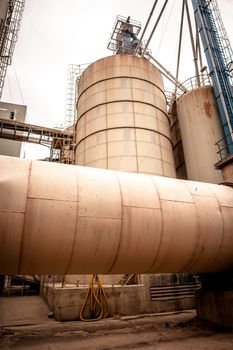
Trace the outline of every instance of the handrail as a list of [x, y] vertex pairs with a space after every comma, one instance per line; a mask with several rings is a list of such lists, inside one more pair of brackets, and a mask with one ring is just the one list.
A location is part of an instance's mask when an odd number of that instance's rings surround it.
[[230, 144], [228, 143], [227, 143], [226, 139], [231, 137], [232, 141], [233, 139], [233, 132], [231, 133], [230, 133], [226, 136], [225, 136], [217, 142], [214, 144], [216, 145], [218, 149], [217, 154], [219, 154], [221, 160], [225, 159], [227, 156], [231, 154], [229, 151], [229, 146], [232, 147], [233, 147], [233, 140]]
[[[212, 81], [209, 75], [210, 74], [205, 73], [203, 74], [199, 74], [201, 75], [191, 77], [182, 82], [182, 87], [184, 87], [189, 91], [190, 91], [197, 88], [208, 85], [212, 85]], [[178, 85], [177, 90], [177, 97], [179, 97], [184, 94], [184, 92]]]

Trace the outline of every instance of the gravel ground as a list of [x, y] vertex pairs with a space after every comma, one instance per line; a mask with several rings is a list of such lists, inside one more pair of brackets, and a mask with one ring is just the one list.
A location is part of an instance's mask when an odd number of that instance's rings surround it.
[[140, 350], [144, 349], [149, 350], [153, 349], [170, 350], [233, 350], [233, 333], [202, 322], [196, 318], [195, 311], [188, 311], [179, 313], [158, 315], [143, 315], [132, 317], [122, 317], [106, 319], [101, 321], [84, 323], [79, 321], [61, 323], [47, 317], [48, 311], [47, 307], [41, 298], [37, 296], [35, 297], [20, 297], [0, 298], [0, 349], [51, 350], [85, 350], [94, 349], [98, 350], [119, 349], [136, 349]]

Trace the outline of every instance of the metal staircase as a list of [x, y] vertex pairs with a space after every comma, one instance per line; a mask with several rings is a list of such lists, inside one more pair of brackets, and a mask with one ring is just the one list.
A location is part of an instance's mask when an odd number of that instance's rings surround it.
[[13, 54], [15, 46], [17, 40], [23, 13], [25, 5], [25, 0], [10, 0], [8, 1], [2, 1], [1, 5], [1, 9], [5, 8], [4, 9], [4, 13], [0, 13], [0, 98], [1, 98], [8, 65], [11, 65], [12, 61]]
[[200, 34], [210, 73], [220, 114], [222, 126], [224, 131], [225, 139], [222, 146], [221, 151], [224, 152], [224, 156], [229, 154], [233, 154], [233, 92], [232, 88], [233, 82], [233, 54], [220, 13], [216, 0], [192, 0], [196, 22]]

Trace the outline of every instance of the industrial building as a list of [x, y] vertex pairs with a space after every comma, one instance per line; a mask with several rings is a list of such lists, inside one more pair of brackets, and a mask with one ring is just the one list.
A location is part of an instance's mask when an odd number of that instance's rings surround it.
[[[2, 291], [7, 294], [14, 276], [25, 285], [34, 279], [40, 285], [40, 293], [57, 321], [90, 321], [110, 317], [155, 314], [196, 308], [199, 319], [213, 322], [222, 327], [233, 330], [233, 189], [233, 72], [233, 54], [216, 0], [191, 0], [195, 20], [191, 21], [191, 3], [183, 0], [176, 74], [172, 74], [158, 61], [149, 48], [150, 41], [165, 10], [168, 1], [164, 1], [147, 41], [143, 40], [149, 24], [153, 19], [158, 1], [154, 3], [142, 33], [140, 22], [129, 17], [117, 16], [108, 45], [113, 54], [86, 65], [73, 65], [69, 67], [67, 114], [63, 129], [51, 128], [25, 123], [26, 106], [13, 107], [2, 102], [0, 106], [0, 141], [12, 144], [16, 142], [29, 142], [49, 146], [50, 156], [47, 162], [18, 159], [19, 154], [10, 152], [10, 147], [0, 145], [1, 158], [0, 217], [0, 240], [1, 244], [0, 267]], [[185, 15], [187, 20], [196, 75], [182, 84], [179, 80], [179, 64]], [[24, 1], [4, 1], [9, 6], [0, 22], [4, 29], [1, 40], [9, 45], [7, 27], [11, 11], [21, 13]], [[7, 66], [4, 44], [1, 56], [1, 86], [3, 87]], [[173, 87], [172, 93], [165, 91], [163, 79], [168, 79]], [[203, 67], [203, 51], [208, 65]]]

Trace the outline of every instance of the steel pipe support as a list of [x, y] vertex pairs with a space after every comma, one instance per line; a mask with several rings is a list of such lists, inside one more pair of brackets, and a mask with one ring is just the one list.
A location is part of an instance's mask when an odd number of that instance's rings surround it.
[[170, 272], [209, 272], [225, 270], [233, 267], [233, 189], [225, 186], [160, 177], [75, 166], [24, 160], [1, 156], [0, 161], [1, 170], [0, 175], [0, 274], [34, 274], [145, 273]]

